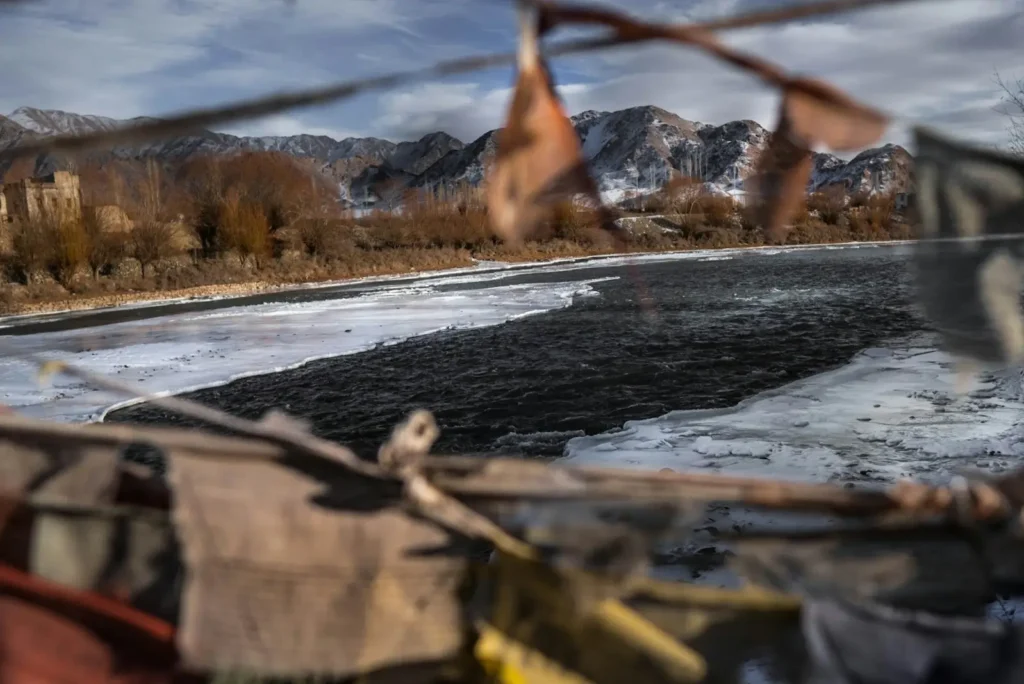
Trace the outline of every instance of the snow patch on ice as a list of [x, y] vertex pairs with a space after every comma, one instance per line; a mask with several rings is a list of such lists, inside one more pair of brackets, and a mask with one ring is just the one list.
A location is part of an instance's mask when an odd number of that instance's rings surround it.
[[1024, 429], [1020, 428], [1024, 407], [1019, 373], [1010, 371], [980, 375], [969, 393], [956, 394], [952, 359], [922, 338], [920, 345], [902, 349], [868, 349], [845, 366], [753, 397], [730, 409], [678, 411], [653, 419], [627, 422], [622, 429], [603, 434], [572, 439], [566, 445], [565, 460], [572, 463], [629, 466], [648, 469], [713, 470], [734, 474], [806, 480], [880, 482], [908, 476], [924, 480], [943, 479], [963, 467], [997, 473], [1016, 465], [1024, 454]]

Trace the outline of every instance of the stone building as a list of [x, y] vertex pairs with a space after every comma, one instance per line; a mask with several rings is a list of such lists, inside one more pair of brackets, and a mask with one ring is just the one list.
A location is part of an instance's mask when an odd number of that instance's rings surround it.
[[4, 185], [2, 191], [6, 206], [8, 220], [16, 223], [37, 220], [46, 215], [59, 217], [63, 220], [80, 220], [82, 213], [80, 182], [78, 175], [63, 171], [57, 171], [41, 178], [25, 179]]

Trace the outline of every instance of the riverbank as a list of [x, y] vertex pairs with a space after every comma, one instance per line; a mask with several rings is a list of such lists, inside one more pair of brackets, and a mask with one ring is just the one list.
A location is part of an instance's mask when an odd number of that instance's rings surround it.
[[[232, 281], [187, 287], [159, 287], [159, 282], [133, 283], [146, 289], [128, 289], [101, 294], [92, 294], [87, 290], [78, 294], [47, 287], [24, 293], [21, 301], [5, 298], [0, 304], [0, 322], [9, 322], [20, 317], [136, 305], [153, 305], [201, 299], [229, 298], [315, 287], [380, 282], [404, 277], [479, 271], [494, 268], [520, 267], [566, 261], [661, 255], [703, 251], [748, 250], [771, 249], [764, 245], [644, 249], [622, 253], [607, 249], [589, 248], [569, 242], [534, 245], [517, 250], [498, 250], [486, 253], [473, 253], [466, 250], [439, 250], [428, 259], [420, 259], [418, 268], [407, 260], [368, 261], [363, 269], [348, 267], [341, 273], [327, 265], [319, 267], [305, 263], [302, 268], [265, 269], [256, 273], [227, 268], [224, 275]], [[810, 249], [827, 246], [885, 244], [902, 242], [894, 240], [838, 240], [786, 246]]]

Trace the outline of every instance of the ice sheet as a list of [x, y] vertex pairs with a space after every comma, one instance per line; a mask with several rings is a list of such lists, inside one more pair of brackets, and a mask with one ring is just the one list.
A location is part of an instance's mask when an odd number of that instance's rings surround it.
[[957, 393], [953, 360], [922, 339], [906, 349], [867, 349], [845, 366], [751, 398], [728, 410], [678, 411], [654, 419], [630, 422], [618, 431], [570, 440], [565, 450], [567, 462], [658, 469], [662, 468], [714, 470], [734, 474], [821, 481], [890, 481], [897, 478], [944, 479], [954, 470], [969, 469], [999, 472], [1016, 465], [1024, 454], [1024, 431], [1019, 426], [1024, 416], [1020, 373], [1006, 371], [977, 376], [969, 392]]
[[[317, 359], [357, 352], [445, 329], [488, 326], [570, 305], [575, 297], [596, 293], [589, 285], [599, 280], [490, 287], [458, 292], [439, 292], [426, 284], [386, 289], [361, 296], [306, 303], [285, 303], [226, 308], [200, 313], [187, 313], [76, 330], [21, 336], [7, 340], [19, 347], [69, 361], [96, 372], [137, 385], [142, 392], [170, 394], [222, 384], [243, 376], [279, 371]], [[124, 399], [93, 389], [68, 378], [56, 378], [51, 387], [40, 387], [28, 365], [8, 357], [0, 360], [0, 401], [28, 416], [66, 421], [98, 420], [109, 406]]]

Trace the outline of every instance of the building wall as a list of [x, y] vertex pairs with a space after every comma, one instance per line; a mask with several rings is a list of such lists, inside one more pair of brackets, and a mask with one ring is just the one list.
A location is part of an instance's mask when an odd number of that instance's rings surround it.
[[79, 175], [57, 170], [54, 174], [54, 185], [57, 196], [61, 204], [61, 210], [66, 216], [75, 220], [81, 219], [82, 207], [80, 183]]
[[14, 222], [26, 220], [30, 216], [28, 206], [28, 198], [24, 188], [24, 182], [5, 185], [3, 191], [5, 197], [9, 219]]
[[77, 175], [62, 171], [58, 171], [51, 176], [40, 179], [27, 179], [3, 186], [3, 192], [6, 202], [8, 215], [12, 221], [30, 221], [37, 220], [45, 214], [60, 217], [61, 220], [79, 220], [82, 214], [80, 181]]

